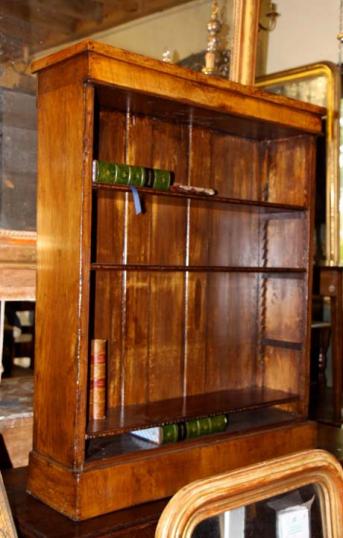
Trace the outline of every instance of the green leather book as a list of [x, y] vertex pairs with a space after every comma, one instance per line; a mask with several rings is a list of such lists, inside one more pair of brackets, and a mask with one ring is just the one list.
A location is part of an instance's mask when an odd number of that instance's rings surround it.
[[121, 185], [128, 185], [130, 180], [130, 166], [125, 164], [115, 164], [115, 171], [114, 184]]
[[225, 431], [226, 428], [228, 424], [228, 419], [227, 415], [219, 415], [211, 417], [210, 416], [211, 426], [211, 433], [215, 433]]
[[170, 171], [157, 169], [152, 169], [144, 167], [125, 164], [114, 163], [101, 160], [93, 160], [93, 182], [100, 183], [122, 185], [132, 185], [140, 187], [149, 187], [161, 190], [168, 190], [172, 181], [172, 174]]
[[148, 428], [141, 430], [132, 431], [131, 434], [132, 434], [157, 444], [162, 444], [192, 439], [202, 436], [225, 431], [228, 423], [227, 415], [220, 415], [212, 417], [208, 417], [186, 421], [175, 424], [169, 424], [152, 428]]
[[166, 170], [154, 169], [153, 170], [153, 183], [152, 187], [156, 189], [163, 190], [168, 190], [170, 186], [171, 182], [171, 172]]
[[112, 184], [114, 183], [116, 174], [116, 167], [115, 163], [112, 163], [100, 160], [93, 161], [93, 182], [99, 183]]
[[134, 166], [130, 166], [129, 175], [129, 184], [134, 186], [141, 187], [145, 186], [147, 178], [147, 173], [145, 168], [144, 167]]
[[228, 422], [227, 415], [217, 415], [219, 416], [207, 417], [189, 421], [185, 422], [186, 435], [185, 439], [190, 439], [204, 435], [222, 432], [226, 429]]

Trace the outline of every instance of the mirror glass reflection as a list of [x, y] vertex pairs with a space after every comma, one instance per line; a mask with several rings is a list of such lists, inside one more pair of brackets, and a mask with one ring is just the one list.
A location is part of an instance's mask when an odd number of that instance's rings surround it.
[[321, 495], [320, 488], [314, 484], [242, 507], [206, 519], [197, 525], [192, 534], [192, 538], [313, 538], [324, 538], [322, 516], [320, 502]]

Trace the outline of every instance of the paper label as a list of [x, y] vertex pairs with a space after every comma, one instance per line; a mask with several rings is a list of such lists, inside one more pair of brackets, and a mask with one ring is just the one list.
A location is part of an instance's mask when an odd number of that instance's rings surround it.
[[277, 538], [310, 538], [310, 528], [309, 511], [306, 506], [296, 506], [277, 512]]

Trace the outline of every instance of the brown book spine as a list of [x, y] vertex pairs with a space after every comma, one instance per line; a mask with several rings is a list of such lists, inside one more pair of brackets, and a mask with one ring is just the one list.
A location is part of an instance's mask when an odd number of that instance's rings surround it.
[[106, 414], [106, 340], [98, 339], [91, 340], [90, 380], [89, 401], [89, 419], [92, 420], [105, 418]]

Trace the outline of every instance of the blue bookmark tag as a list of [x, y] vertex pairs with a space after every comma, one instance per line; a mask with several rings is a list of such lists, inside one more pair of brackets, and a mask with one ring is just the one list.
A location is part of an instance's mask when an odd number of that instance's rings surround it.
[[142, 208], [140, 199], [139, 194], [135, 186], [130, 186], [133, 197], [133, 198], [135, 209], [136, 216], [137, 215], [142, 213]]

